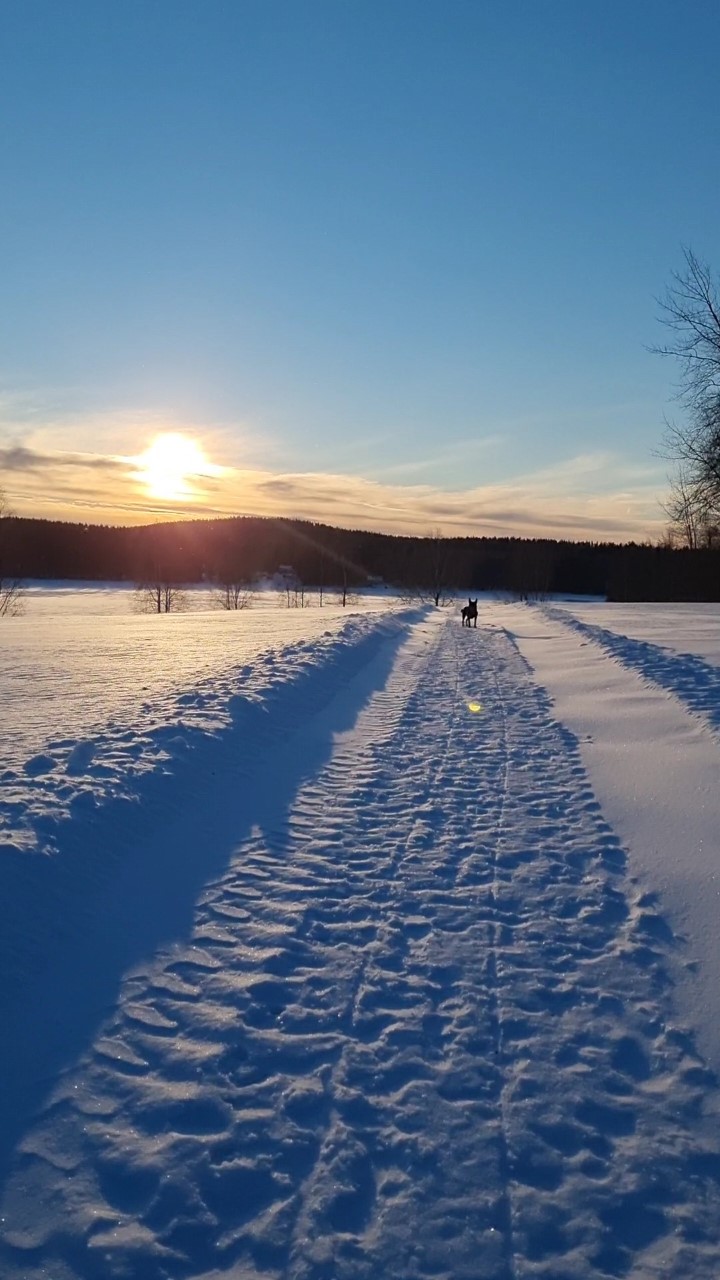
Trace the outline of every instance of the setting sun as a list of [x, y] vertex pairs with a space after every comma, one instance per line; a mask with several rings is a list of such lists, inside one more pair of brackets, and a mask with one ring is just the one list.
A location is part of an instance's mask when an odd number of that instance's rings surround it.
[[216, 470], [209, 462], [197, 441], [179, 433], [166, 433], [156, 437], [146, 451], [138, 457], [139, 476], [147, 490], [153, 497], [169, 500], [191, 500], [196, 496], [192, 481], [195, 477], [207, 476]]

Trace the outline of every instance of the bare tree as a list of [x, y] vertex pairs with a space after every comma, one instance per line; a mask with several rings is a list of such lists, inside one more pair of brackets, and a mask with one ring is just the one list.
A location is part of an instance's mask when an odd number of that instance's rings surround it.
[[427, 589], [436, 608], [450, 604], [455, 600], [456, 592], [452, 583], [451, 558], [451, 544], [443, 537], [440, 529], [436, 529], [424, 539], [427, 551]]
[[668, 500], [663, 507], [669, 519], [667, 544], [673, 546], [684, 546], [690, 549], [696, 549], [702, 546], [706, 541], [704, 532], [710, 521], [709, 515], [702, 497], [697, 488], [687, 477], [685, 469], [680, 464], [675, 475], [670, 478], [671, 490]]
[[326, 561], [326, 555], [323, 548], [320, 552], [319, 563], [318, 586], [318, 601], [319, 607], [323, 607], [324, 600]]
[[275, 575], [280, 595], [280, 603], [289, 608], [306, 608], [305, 595], [305, 586], [297, 572], [290, 565], [281, 565]]
[[136, 584], [136, 604], [139, 612], [152, 613], [166, 613], [182, 611], [187, 607], [187, 598], [185, 592], [179, 584], [169, 581], [161, 575], [157, 575], [151, 579]]
[[24, 603], [25, 587], [21, 579], [9, 572], [7, 549], [7, 531], [13, 515], [8, 505], [5, 491], [0, 488], [0, 617], [17, 616], [24, 611]]
[[689, 406], [706, 405], [708, 398], [716, 399], [720, 393], [720, 297], [710, 267], [700, 262], [691, 249], [684, 249], [685, 270], [672, 273], [672, 283], [659, 301], [661, 310], [660, 320], [673, 335], [669, 342], [652, 348], [656, 353], [676, 358], [680, 364], [680, 398]]
[[220, 608], [230, 611], [243, 609], [251, 606], [253, 593], [250, 584], [246, 581], [218, 581], [215, 586], [214, 594], [215, 602]]
[[714, 529], [720, 519], [720, 283], [715, 280], [709, 267], [702, 263], [690, 249], [685, 249], [685, 270], [673, 274], [672, 283], [660, 301], [661, 320], [672, 336], [668, 343], [652, 348], [656, 353], [673, 357], [679, 364], [678, 399], [688, 414], [681, 424], [667, 423], [662, 453], [676, 464], [676, 473], [671, 479], [671, 495], [668, 508], [672, 523], [688, 546], [707, 544], [706, 530]]
[[456, 600], [457, 594], [453, 569], [453, 544], [443, 536], [438, 528], [419, 539], [415, 540], [408, 550], [408, 558], [404, 572], [405, 586], [402, 595], [406, 600], [431, 603], [437, 608], [450, 606]]
[[17, 616], [24, 612], [24, 584], [18, 579], [3, 577], [0, 571], [0, 617]]

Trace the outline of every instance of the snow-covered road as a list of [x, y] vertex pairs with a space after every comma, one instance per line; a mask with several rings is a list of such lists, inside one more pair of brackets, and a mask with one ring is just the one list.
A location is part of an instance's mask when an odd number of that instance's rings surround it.
[[[129, 1278], [136, 1280], [373, 1280], [377, 1279], [586, 1280], [608, 1276], [717, 1278], [720, 1262], [720, 1166], [715, 1083], [673, 1001], [679, 947], [658, 896], [629, 872], [627, 852], [599, 806], [578, 746], [510, 632], [530, 611], [506, 611], [493, 625], [462, 631], [455, 618], [410, 615], [360, 632], [324, 684], [275, 707], [249, 758], [246, 731], [232, 728], [184, 779], [171, 807], [156, 794], [141, 829], [121, 811], [96, 829], [108, 843], [134, 838], [132, 868], [99, 887], [84, 907], [90, 944], [77, 923], [57, 945], [55, 982], [41, 969], [5, 1020], [18, 1049], [12, 1062], [13, 1140], [8, 1148], [0, 1274], [10, 1280]], [[52, 1020], [70, 985], [75, 1013]]]

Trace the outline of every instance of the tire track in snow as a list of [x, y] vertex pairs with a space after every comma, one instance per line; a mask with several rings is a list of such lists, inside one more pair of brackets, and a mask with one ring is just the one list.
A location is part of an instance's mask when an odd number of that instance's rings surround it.
[[[508, 1070], [506, 1091], [519, 1275], [583, 1276], [632, 1274], [712, 1274], [718, 1238], [694, 1251], [683, 1238], [693, 1212], [704, 1218], [700, 1204], [679, 1206], [674, 1233], [672, 1201], [685, 1199], [682, 1169], [715, 1167], [713, 1130], [695, 1126], [690, 1117], [702, 1108], [702, 1084], [712, 1097], [714, 1080], [699, 1063], [690, 1035], [673, 1026], [669, 1017], [667, 958], [674, 942], [650, 894], [633, 901], [620, 874], [625, 858], [603, 820], [579, 762], [575, 741], [552, 721], [547, 696], [527, 680], [528, 668], [507, 637], [493, 641], [498, 689], [505, 702], [510, 780], [503, 842], [497, 845], [497, 907], [502, 923], [499, 972], [502, 1026], [509, 1049], [514, 1047], [516, 1070]], [[656, 1161], [650, 1174], [642, 1165], [642, 1150]], [[717, 1188], [711, 1179], [709, 1198], [717, 1203]], [[532, 1059], [522, 1062], [527, 1046], [532, 1046]], [[557, 1078], [564, 1083], [561, 1097], [554, 1087]]]
[[679, 653], [660, 645], [630, 637], [621, 632], [616, 632], [600, 626], [587, 623], [565, 610], [544, 606], [541, 611], [551, 622], [558, 622], [584, 636], [607, 653], [622, 666], [638, 673], [649, 684], [671, 694], [695, 717], [712, 732], [716, 739], [720, 737], [720, 668], [695, 654]]
[[[26, 1280], [180, 1279], [373, 1280], [379, 1275], [454, 1280], [592, 1280], [596, 1277], [685, 1275], [710, 1280], [717, 1272], [720, 1153], [702, 1130], [702, 1108], [711, 1083], [687, 1033], [668, 1021], [666, 955], [673, 943], [653, 901], [626, 892], [622, 852], [599, 814], [575, 750], [507, 635], [424, 625], [402, 653], [388, 682], [313, 781], [304, 785], [288, 823], [274, 825], [271, 814], [238, 848], [231, 867], [203, 893], [191, 940], [128, 974], [117, 1010], [90, 1050], [61, 1083], [43, 1118], [26, 1138], [2, 1212], [6, 1220], [5, 1276]], [[465, 699], [482, 703], [482, 714], [464, 713]]]
[[[398, 912], [397, 939], [391, 962], [394, 979], [394, 1003], [399, 1003], [402, 967], [408, 956], [401, 920], [404, 900], [393, 905], [393, 893], [388, 893], [387, 886], [398, 882], [415, 834], [413, 817], [418, 809], [432, 809], [443, 782], [458, 721], [460, 675], [457, 654], [448, 649], [445, 637], [439, 636], [427, 665], [431, 688], [426, 688], [423, 680], [405, 705], [404, 728], [415, 724], [430, 693], [436, 694], [436, 664], [445, 656], [451, 659], [447, 680], [449, 703], [447, 723], [443, 723], [440, 743], [434, 743], [432, 756], [422, 762], [410, 812], [406, 808], [404, 833], [383, 869], [380, 887], [380, 907], [394, 906]], [[323, 1230], [312, 1232], [312, 1213], [301, 1211], [298, 1217], [289, 1275], [296, 1277], [315, 1276], [318, 1264], [321, 1273], [336, 1276], [337, 1260], [333, 1252], [330, 1259], [326, 1259], [327, 1242], [322, 1240]], [[337, 1174], [337, 1135], [328, 1123], [326, 1148], [303, 1188], [303, 1199], [311, 1205], [323, 1198], [322, 1182], [334, 1181]], [[364, 1017], [359, 1006], [362, 995], [362, 984], [371, 963], [388, 959], [385, 942], [379, 931], [359, 967], [360, 981], [355, 987], [352, 1023], [352, 1029], [356, 1034]], [[365, 730], [369, 741], [369, 760], [373, 789], [377, 785], [375, 779], [377, 750], [375, 742], [378, 716], [376, 707], [366, 718]], [[330, 1078], [331, 1085], [342, 1092], [342, 1078], [352, 1079], [354, 1063], [348, 1061], [354, 1047], [350, 1040], [350, 1054], [341, 1054], [333, 1068]], [[350, 1187], [346, 1185], [340, 1196], [340, 1217], [346, 1217], [356, 1196]], [[336, 764], [356, 774], [362, 770], [356, 757], [342, 757]], [[392, 1256], [384, 1260], [384, 1267], [401, 1265], [396, 1247]], [[426, 932], [425, 923], [408, 921], [408, 930]], [[368, 1155], [367, 1150], [358, 1149], [356, 1143], [355, 1152], [361, 1168]], [[337, 1109], [332, 1109], [334, 1127], [344, 1128]], [[320, 1239], [319, 1252], [314, 1249], [308, 1254], [306, 1246], [310, 1236], [315, 1246]], [[382, 707], [386, 695], [380, 695], [375, 703]], [[409, 1248], [407, 1266], [417, 1265], [410, 1260], [413, 1249]], [[316, 802], [320, 809], [328, 802], [320, 798]], [[324, 1169], [322, 1155], [326, 1155], [328, 1167]], [[398, 692], [404, 701], [400, 678]], [[415, 1003], [411, 994], [408, 1003]], [[384, 719], [385, 706], [380, 712]]]
[[510, 765], [507, 718], [507, 712], [498, 677], [495, 659], [492, 648], [483, 636], [483, 661], [488, 662], [493, 675], [501, 729], [502, 757], [502, 784], [497, 822], [497, 836], [492, 846], [490, 858], [492, 879], [490, 893], [490, 906], [495, 918], [492, 925], [489, 961], [489, 974], [491, 998], [490, 1009], [493, 1028], [494, 1054], [504, 1073], [498, 1096], [501, 1120], [501, 1144], [500, 1160], [501, 1178], [504, 1191], [503, 1210], [503, 1231], [505, 1242], [508, 1275], [513, 1280], [516, 1274], [514, 1260], [515, 1251], [511, 1186], [511, 1167], [506, 1110], [506, 1058], [501, 1011], [498, 996], [500, 941], [500, 925], [498, 919], [498, 852], [503, 845], [506, 807], [508, 802]]

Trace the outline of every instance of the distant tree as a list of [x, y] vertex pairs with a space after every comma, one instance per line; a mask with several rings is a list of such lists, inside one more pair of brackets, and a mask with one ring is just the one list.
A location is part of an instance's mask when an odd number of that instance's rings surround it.
[[9, 577], [3, 577], [0, 571], [0, 617], [17, 616], [24, 612], [24, 602], [25, 589], [24, 585], [20, 580]]
[[21, 579], [12, 574], [9, 570], [7, 551], [7, 535], [8, 523], [12, 518], [12, 513], [9, 508], [4, 490], [0, 489], [0, 617], [17, 616], [23, 612], [24, 606], [25, 587]]
[[136, 586], [136, 603], [139, 612], [152, 613], [166, 613], [184, 611], [187, 606], [187, 598], [183, 589], [179, 584], [169, 581], [161, 575], [156, 575], [152, 579], [140, 582]]
[[523, 541], [517, 540], [513, 547], [508, 565], [507, 586], [514, 596], [521, 601], [538, 601], [546, 599], [551, 592], [553, 579], [555, 547], [552, 543], [541, 540]]
[[275, 576], [277, 582], [281, 604], [288, 608], [305, 608], [305, 587], [299, 574], [289, 565], [281, 565]]
[[671, 479], [671, 494], [668, 506], [672, 524], [688, 546], [708, 545], [708, 531], [714, 531], [720, 520], [720, 283], [714, 279], [710, 268], [701, 262], [689, 248], [684, 253], [684, 269], [672, 275], [672, 283], [660, 301], [661, 321], [672, 335], [668, 343], [652, 348], [656, 353], [674, 358], [679, 368], [678, 399], [686, 411], [686, 419], [682, 423], [667, 422], [663, 446], [663, 454], [675, 463], [676, 470]]
[[695, 550], [705, 547], [712, 547], [717, 537], [717, 525], [713, 518], [713, 513], [693, 483], [687, 479], [685, 469], [679, 465], [676, 472], [671, 479], [671, 493], [663, 508], [670, 519], [664, 545], [685, 547]]
[[325, 586], [326, 570], [326, 553], [322, 547], [319, 553], [319, 559], [317, 572], [318, 586], [318, 590], [317, 595], [319, 607], [323, 607]]
[[452, 543], [443, 537], [440, 529], [435, 529], [424, 540], [427, 558], [426, 563], [426, 588], [436, 608], [452, 603], [456, 596], [456, 585], [453, 581], [452, 566]]
[[336, 589], [336, 593], [334, 597], [336, 604], [344, 608], [348, 606], [356, 606], [360, 604], [361, 596], [355, 588], [352, 571], [348, 572], [348, 567], [343, 563], [338, 568], [339, 585]]
[[[253, 595], [251, 577], [247, 570], [248, 557], [246, 553], [246, 548], [237, 537], [227, 537], [214, 553], [214, 570], [212, 574], [214, 605], [228, 611], [241, 610], [251, 605]], [[237, 535], [237, 529], [233, 525], [233, 530]]]
[[455, 567], [455, 546], [452, 540], [444, 538], [440, 530], [436, 529], [422, 538], [414, 539], [407, 547], [408, 560], [402, 575], [404, 582], [402, 593], [405, 599], [432, 603], [436, 608], [448, 606], [455, 601], [457, 594]]
[[245, 581], [217, 581], [214, 588], [214, 598], [217, 605], [221, 608], [228, 611], [239, 610], [250, 607], [252, 603], [253, 595], [251, 584]]

